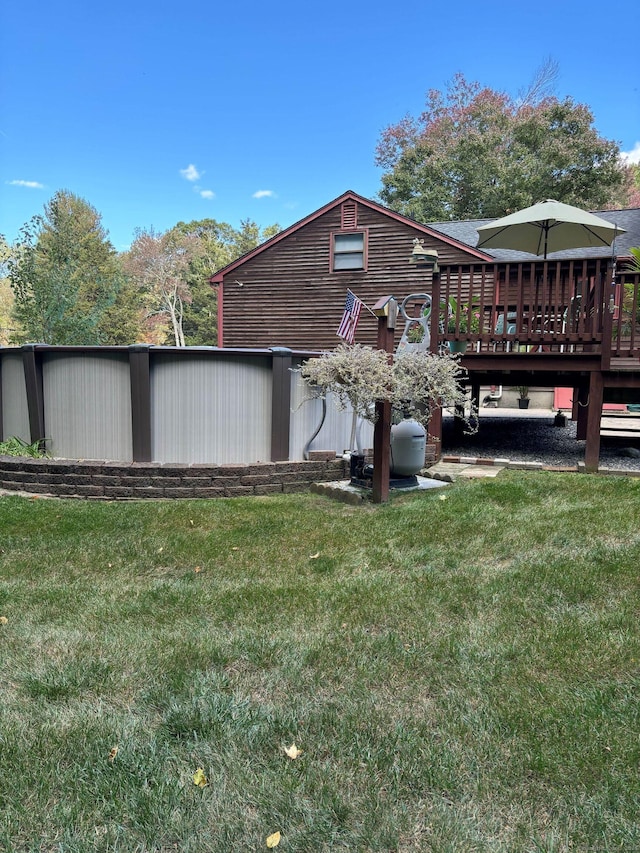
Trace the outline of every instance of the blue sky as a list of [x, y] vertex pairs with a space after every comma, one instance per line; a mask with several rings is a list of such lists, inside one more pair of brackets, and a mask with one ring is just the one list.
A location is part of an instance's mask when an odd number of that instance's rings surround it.
[[548, 57], [560, 65], [555, 94], [590, 105], [598, 132], [638, 158], [640, 139], [640, 83], [635, 46], [638, 19], [637, 0], [516, 3], [511, 0], [397, 3], [328, 0], [324, 3], [244, 2], [117, 0], [107, 3], [25, 1], [4, 3], [0, 18], [0, 230], [10, 241], [58, 189], [69, 189], [96, 207], [116, 249], [128, 247], [136, 227], [166, 229], [178, 222], [210, 217], [236, 226], [246, 217], [264, 226], [277, 222], [284, 228], [349, 189], [374, 198], [380, 187], [381, 170], [373, 163], [379, 132], [405, 115], [420, 113], [428, 88], [444, 89], [457, 71], [492, 88], [518, 94]]

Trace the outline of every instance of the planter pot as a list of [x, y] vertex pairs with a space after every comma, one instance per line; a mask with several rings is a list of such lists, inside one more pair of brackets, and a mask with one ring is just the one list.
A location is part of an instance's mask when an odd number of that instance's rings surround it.
[[518, 400], [518, 404], [520, 409], [528, 409], [530, 400], [528, 399], [530, 398], [519, 398]]
[[449, 351], [453, 354], [462, 354], [466, 352], [468, 341], [455, 341], [451, 340], [453, 341], [448, 341], [448, 345]]

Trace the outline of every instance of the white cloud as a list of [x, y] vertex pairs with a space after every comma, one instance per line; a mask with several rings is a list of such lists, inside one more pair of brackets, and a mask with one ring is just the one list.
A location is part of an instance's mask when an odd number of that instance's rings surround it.
[[190, 164], [184, 169], [180, 169], [180, 173], [186, 180], [191, 181], [195, 181], [199, 179], [204, 173], [199, 171], [194, 164]]
[[275, 198], [276, 196], [275, 192], [271, 190], [259, 190], [254, 193], [252, 197], [256, 199], [264, 198], [266, 197]]
[[206, 190], [198, 189], [197, 191], [199, 192], [200, 196], [204, 199], [211, 199], [215, 198], [215, 193], [211, 190]]
[[627, 152], [621, 152], [621, 156], [624, 161], [628, 164], [640, 164], [640, 142], [636, 142], [634, 147], [631, 151]]
[[21, 187], [32, 189], [43, 189], [44, 185], [42, 183], [35, 181], [14, 180], [5, 182], [9, 185]]

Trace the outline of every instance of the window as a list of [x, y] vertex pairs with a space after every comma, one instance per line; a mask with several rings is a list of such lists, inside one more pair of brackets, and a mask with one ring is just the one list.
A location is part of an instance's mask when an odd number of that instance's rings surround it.
[[332, 269], [333, 271], [366, 269], [366, 234], [363, 230], [359, 232], [338, 233], [332, 234]]

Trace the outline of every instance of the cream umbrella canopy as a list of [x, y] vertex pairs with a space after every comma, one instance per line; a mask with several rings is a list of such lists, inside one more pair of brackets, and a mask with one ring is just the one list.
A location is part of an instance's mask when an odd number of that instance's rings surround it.
[[478, 228], [479, 240], [476, 248], [502, 248], [526, 252], [546, 258], [547, 254], [568, 249], [611, 246], [617, 235], [626, 231], [619, 226], [576, 207], [553, 200], [548, 200], [508, 215]]

